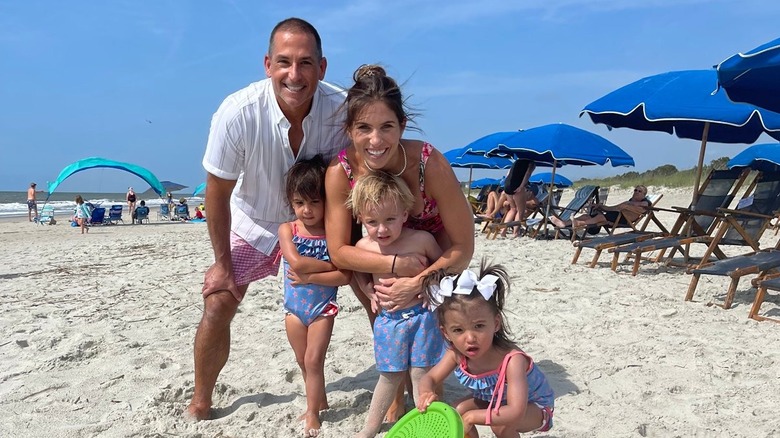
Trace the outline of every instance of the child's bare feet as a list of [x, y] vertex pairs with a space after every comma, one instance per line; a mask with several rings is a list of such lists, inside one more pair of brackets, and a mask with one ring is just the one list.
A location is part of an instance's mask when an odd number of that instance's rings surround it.
[[303, 436], [306, 438], [316, 437], [320, 434], [321, 424], [318, 413], [308, 412], [304, 414], [304, 432]]

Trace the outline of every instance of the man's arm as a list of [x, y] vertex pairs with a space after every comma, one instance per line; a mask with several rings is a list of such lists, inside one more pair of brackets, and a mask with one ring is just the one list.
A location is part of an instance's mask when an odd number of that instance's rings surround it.
[[208, 271], [204, 282], [203, 291], [208, 292], [227, 290], [233, 293], [237, 292], [234, 280], [230, 246], [230, 234], [231, 222], [230, 201], [231, 193], [236, 184], [236, 180], [228, 180], [207, 173], [206, 201], [209, 205], [209, 218], [207, 225], [216, 263]]

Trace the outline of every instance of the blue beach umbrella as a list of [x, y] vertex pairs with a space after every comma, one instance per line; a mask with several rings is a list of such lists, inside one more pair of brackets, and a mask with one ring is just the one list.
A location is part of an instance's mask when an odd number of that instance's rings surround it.
[[634, 159], [618, 146], [601, 136], [573, 126], [561, 123], [556, 123], [513, 132], [511, 136], [503, 137], [500, 143], [491, 147], [491, 143], [473, 144], [467, 147], [471, 153], [483, 153], [488, 156], [502, 156], [535, 161], [538, 165], [559, 167], [563, 165], [604, 165], [609, 163], [613, 166], [634, 166]]
[[550, 172], [544, 172], [535, 174], [530, 177], [529, 182], [533, 183], [537, 183], [549, 185], [554, 179], [553, 185], [560, 187], [571, 187], [573, 184], [573, 182], [564, 176], [560, 174], [556, 174], [554, 175]]
[[775, 113], [746, 104], [734, 104], [722, 91], [712, 92], [718, 87], [715, 70], [692, 70], [665, 73], [644, 78], [616, 90], [587, 105], [580, 114], [588, 114], [593, 122], [605, 124], [610, 128], [623, 127], [639, 130], [665, 132], [676, 135], [680, 138], [692, 139], [701, 141], [697, 173], [693, 197], [697, 195], [707, 140], [722, 143], [753, 143], [764, 132], [780, 140], [780, 114]]
[[759, 144], [750, 146], [731, 159], [727, 164], [728, 169], [738, 167], [748, 167], [755, 170], [766, 171], [777, 171], [780, 164], [780, 143], [769, 143], [767, 144]]
[[776, 112], [780, 112], [780, 37], [745, 53], [740, 53], [733, 55], [716, 66], [719, 86], [723, 88], [730, 99], [735, 102], [743, 102], [758, 106]]
[[[556, 123], [509, 133], [500, 133], [498, 145], [491, 148], [492, 141], [486, 141], [468, 146], [472, 153], [481, 152], [488, 156], [503, 156], [531, 160], [540, 165], [553, 167], [550, 181], [555, 181], [555, 168], [565, 165], [604, 165], [609, 163], [613, 166], [634, 166], [634, 159], [618, 146], [601, 136], [573, 126], [561, 123]], [[543, 225], [546, 231], [547, 220], [552, 197], [548, 197], [548, 203]], [[549, 192], [553, 192], [552, 183]]]
[[469, 187], [471, 186], [472, 174], [473, 169], [507, 169], [511, 167], [514, 160], [504, 157], [487, 157], [483, 154], [479, 153], [478, 154], [470, 153], [466, 147], [448, 151], [443, 154], [453, 168], [469, 168]]
[[470, 187], [472, 189], [480, 189], [485, 186], [488, 185], [500, 184], [501, 183], [501, 179], [495, 178], [482, 178], [471, 182]]

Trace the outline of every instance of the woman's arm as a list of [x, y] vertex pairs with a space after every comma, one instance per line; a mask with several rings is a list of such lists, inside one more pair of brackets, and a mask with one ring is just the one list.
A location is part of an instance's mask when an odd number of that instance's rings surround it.
[[[311, 257], [301, 256], [292, 240], [293, 236], [292, 228], [289, 223], [284, 223], [279, 226], [279, 239], [280, 249], [285, 259], [292, 269], [299, 275], [310, 274], [320, 272], [326, 272], [335, 271], [336, 267], [332, 263]], [[305, 283], [314, 283], [308, 281]]]
[[[325, 180], [326, 194], [325, 224], [328, 249], [333, 264], [339, 268], [360, 272], [375, 273], [385, 273], [393, 271], [399, 273], [400, 264], [396, 264], [396, 269], [392, 270], [394, 256], [381, 254], [356, 248], [351, 245], [352, 214], [346, 207], [345, 203], [350, 192], [349, 182], [343, 169], [337, 159], [334, 159], [328, 167]], [[418, 269], [411, 276], [423, 270], [424, 265], [417, 260]], [[414, 264], [408, 260], [403, 266], [407, 271]]]
[[456, 355], [452, 349], [448, 349], [440, 361], [425, 374], [419, 381], [419, 393], [417, 407], [421, 412], [425, 412], [430, 404], [438, 398], [435, 389], [441, 383], [454, 371], [458, 364]]

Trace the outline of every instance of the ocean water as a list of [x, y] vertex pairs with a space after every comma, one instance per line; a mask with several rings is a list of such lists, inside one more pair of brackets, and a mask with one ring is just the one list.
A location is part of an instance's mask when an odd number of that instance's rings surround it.
[[[55, 217], [61, 215], [71, 216], [75, 209], [75, 199], [79, 194], [86, 202], [103, 207], [109, 207], [115, 204], [122, 204], [126, 209], [125, 193], [90, 193], [56, 192], [49, 197], [47, 204], [53, 205]], [[26, 202], [27, 196], [25, 191], [0, 191], [0, 218], [9, 217], [26, 216], [28, 212]], [[151, 210], [165, 202], [165, 200], [157, 197], [149, 198], [137, 194], [137, 202], [144, 200]], [[175, 201], [185, 196], [189, 205], [197, 205], [203, 201], [203, 197], [191, 197], [174, 194]], [[39, 213], [46, 199], [46, 193], [37, 193], [37, 198]]]

